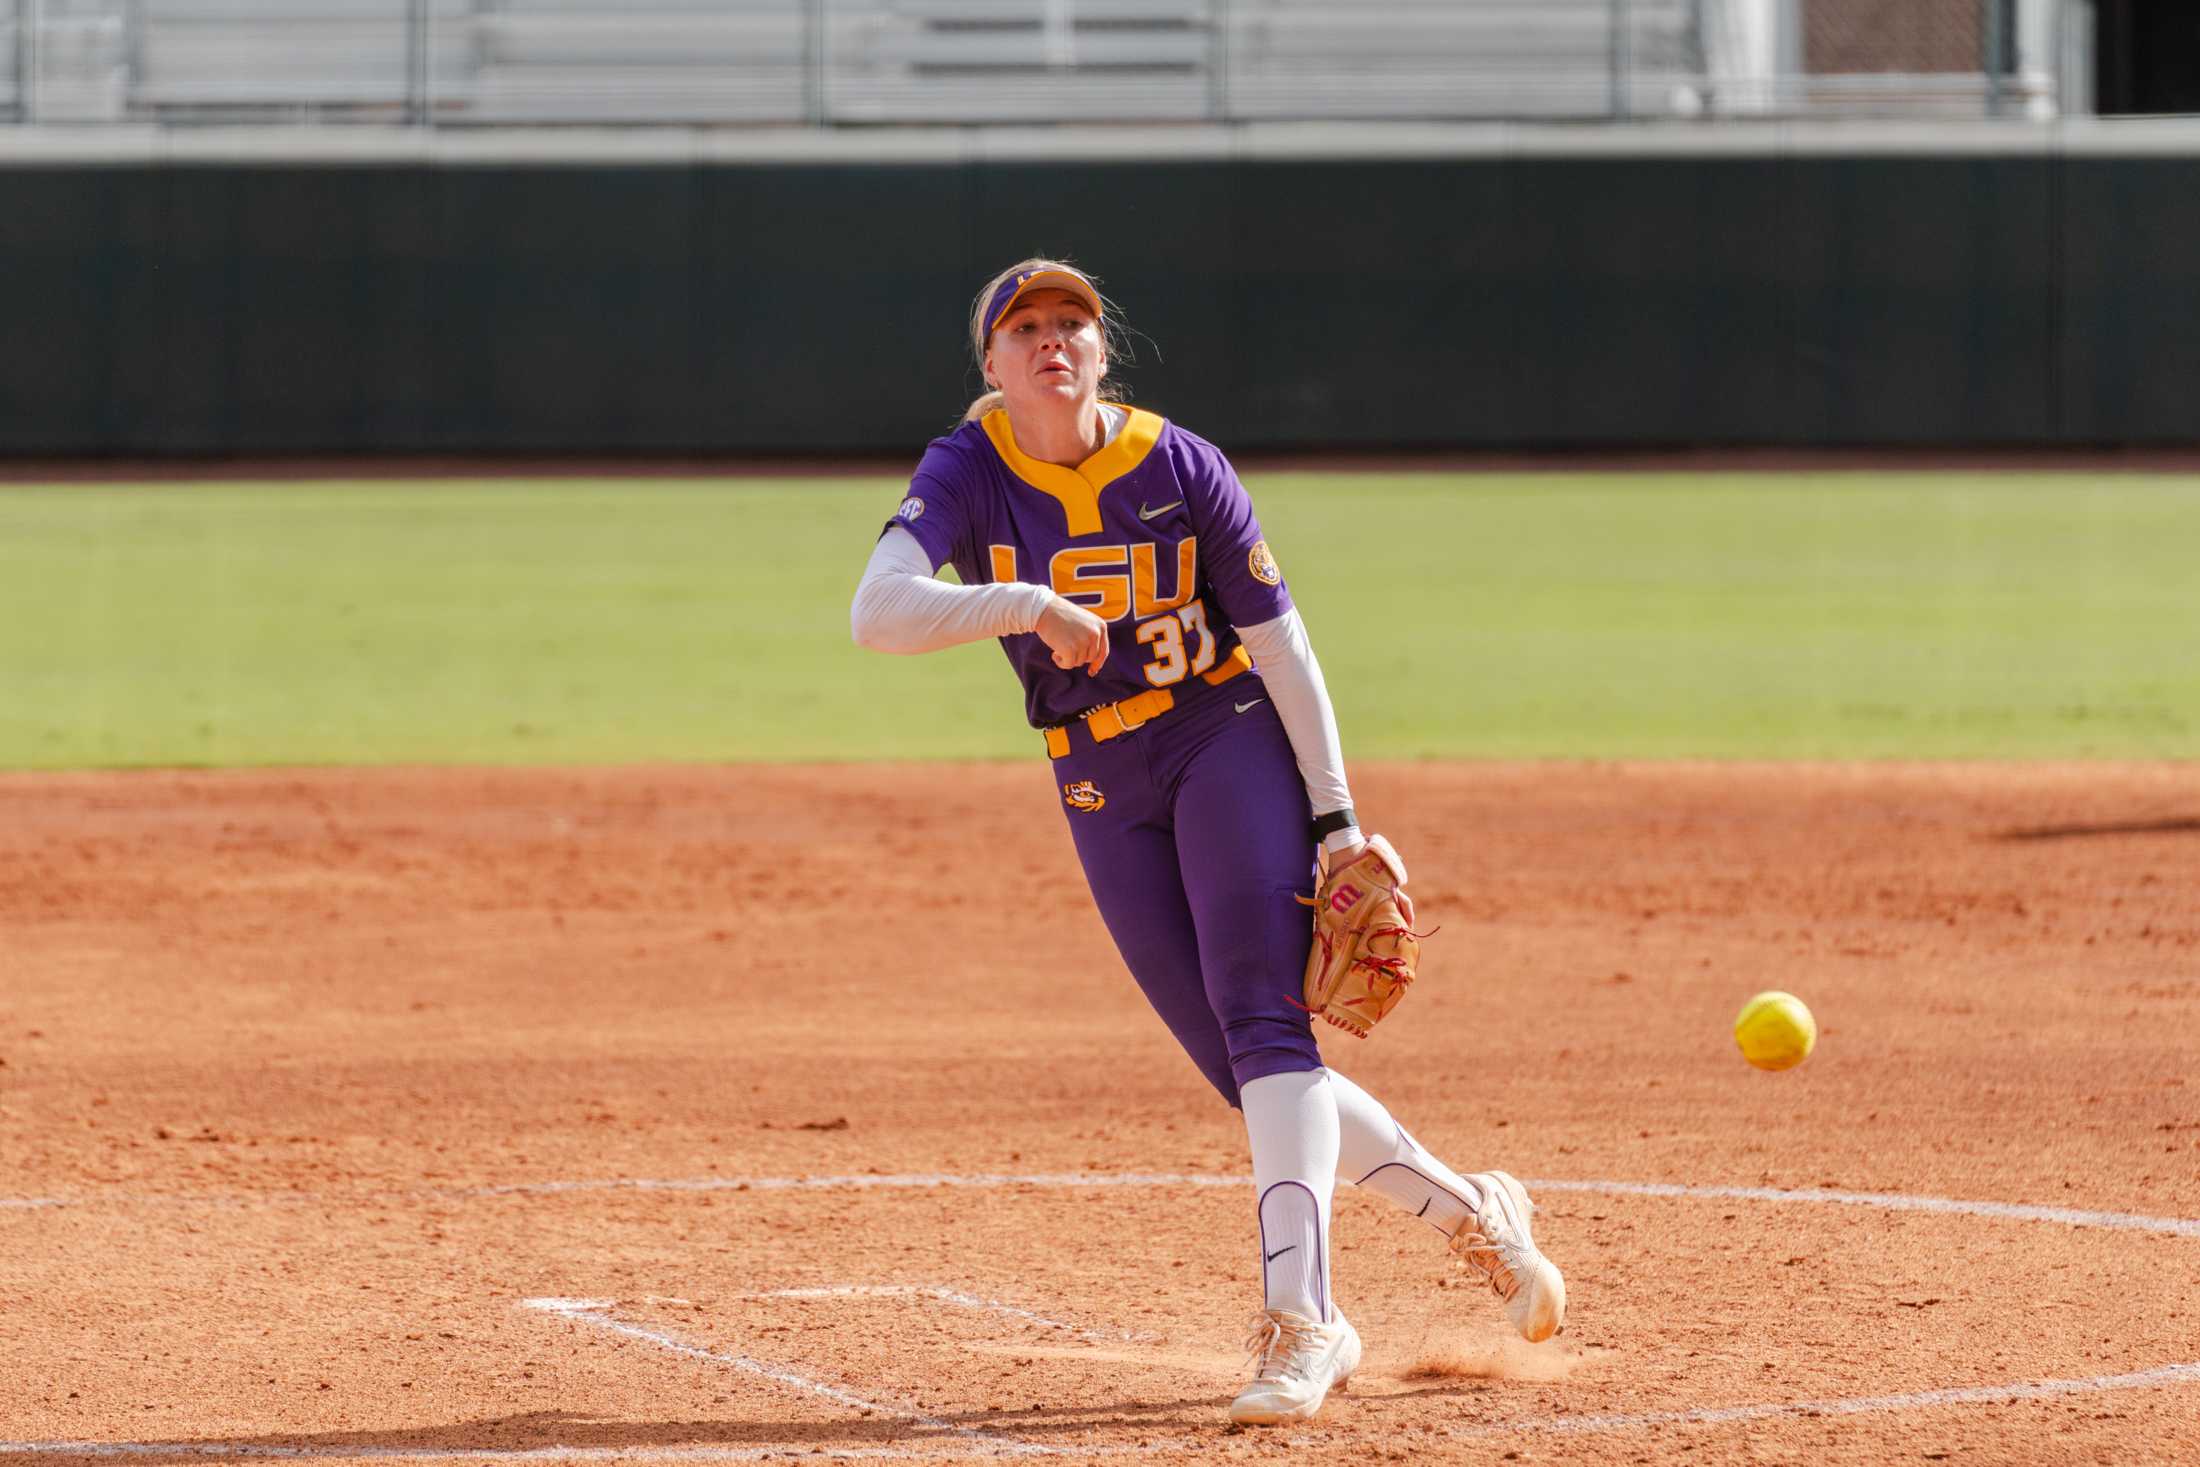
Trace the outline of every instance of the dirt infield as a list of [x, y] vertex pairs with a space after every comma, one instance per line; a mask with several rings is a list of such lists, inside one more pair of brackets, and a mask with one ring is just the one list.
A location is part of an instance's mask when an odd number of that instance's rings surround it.
[[[1536, 1182], [1544, 1247], [1569, 1273], [1571, 1326], [1548, 1346], [1520, 1346], [1426, 1228], [1347, 1188], [1338, 1201], [1336, 1291], [1369, 1345], [1363, 1373], [1311, 1428], [1226, 1430], [1255, 1276], [1242, 1133], [1144, 1010], [1083, 894], [1042, 760], [1010, 766], [128, 774], [0, 777], [0, 1459], [510, 1460], [523, 1453], [730, 1461], [781, 1455], [930, 1460], [1055, 1454], [1162, 1461], [1647, 1462], [2193, 1462], [2200, 1438], [2200, 789], [2191, 766], [1372, 766], [1355, 772], [1361, 802], [1406, 851], [1434, 938], [1423, 984], [1373, 1041], [1325, 1037], [1326, 1053], [1463, 1170], [1500, 1164]], [[1786, 1076], [1746, 1069], [1725, 1031], [1743, 997], [1772, 985], [1804, 994], [1825, 1030], [1817, 1056]]]

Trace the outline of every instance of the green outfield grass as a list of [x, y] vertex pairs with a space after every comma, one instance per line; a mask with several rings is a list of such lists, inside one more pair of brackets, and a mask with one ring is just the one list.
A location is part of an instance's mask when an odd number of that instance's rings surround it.
[[[846, 604], [874, 533], [900, 489], [880, 481], [404, 483], [0, 488], [0, 767], [440, 761], [519, 763], [1034, 755], [1010, 672], [991, 644], [920, 658], [886, 658], [850, 646]], [[2200, 479], [2161, 477], [1894, 475], [1272, 475], [1251, 477], [1266, 528], [1321, 652], [1351, 757], [2200, 757]]]

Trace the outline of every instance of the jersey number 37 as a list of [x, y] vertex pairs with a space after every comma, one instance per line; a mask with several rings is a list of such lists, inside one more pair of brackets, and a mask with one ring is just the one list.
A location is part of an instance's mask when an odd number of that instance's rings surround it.
[[[1134, 615], [1136, 641], [1153, 649], [1152, 658], [1142, 670], [1150, 686], [1165, 687], [1212, 668], [1216, 657], [1216, 641], [1208, 626], [1203, 603], [1191, 595], [1197, 584], [1197, 538], [1187, 537], [1177, 543], [1174, 591], [1165, 598], [1159, 590], [1158, 546], [1151, 544], [1076, 547], [1055, 553], [1048, 565], [1050, 587], [1065, 599], [1084, 607], [1108, 623]], [[995, 581], [1017, 580], [1014, 548], [1003, 545], [989, 546]]]

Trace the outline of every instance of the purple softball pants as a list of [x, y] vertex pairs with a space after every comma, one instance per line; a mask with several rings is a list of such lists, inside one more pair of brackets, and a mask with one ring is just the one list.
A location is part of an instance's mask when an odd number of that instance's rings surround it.
[[1289, 739], [1257, 675], [1246, 674], [1218, 686], [1178, 687], [1176, 706], [1143, 726], [1100, 744], [1073, 724], [1070, 753], [1050, 761], [1076, 849], [1101, 916], [1132, 974], [1152, 1006], [1199, 1069], [1234, 1108], [1241, 1084], [1267, 1075], [1317, 1069], [1322, 1063], [1306, 1011], [1298, 1005], [1311, 938], [1310, 910], [1294, 898], [1314, 892], [1309, 802]]

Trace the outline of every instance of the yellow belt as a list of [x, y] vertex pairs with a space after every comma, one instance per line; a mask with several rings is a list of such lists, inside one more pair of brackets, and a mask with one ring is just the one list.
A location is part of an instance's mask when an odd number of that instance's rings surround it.
[[[1171, 689], [1160, 687], [1091, 711], [1081, 720], [1094, 742], [1103, 742], [1140, 727], [1173, 707], [1175, 699]], [[1240, 644], [1216, 667], [1200, 675], [1209, 686], [1222, 684], [1251, 669], [1251, 657]], [[1070, 753], [1071, 747], [1066, 727], [1047, 727], [1043, 732], [1050, 757], [1058, 759]]]

